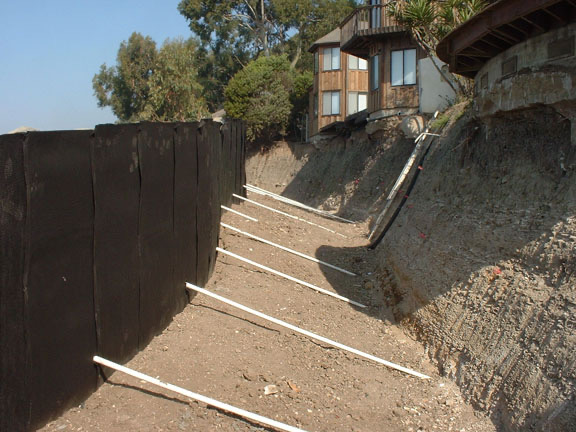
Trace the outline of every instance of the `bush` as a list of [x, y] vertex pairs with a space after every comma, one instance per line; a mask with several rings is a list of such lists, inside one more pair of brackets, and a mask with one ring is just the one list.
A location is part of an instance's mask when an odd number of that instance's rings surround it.
[[292, 104], [290, 100], [290, 93], [294, 80], [290, 67], [290, 63], [286, 56], [279, 56], [261, 57], [251, 62], [231, 79], [225, 90], [226, 99], [224, 107], [228, 116], [245, 120], [247, 129], [246, 133], [248, 141], [254, 142], [258, 139], [270, 140], [279, 135], [285, 135], [292, 108]]

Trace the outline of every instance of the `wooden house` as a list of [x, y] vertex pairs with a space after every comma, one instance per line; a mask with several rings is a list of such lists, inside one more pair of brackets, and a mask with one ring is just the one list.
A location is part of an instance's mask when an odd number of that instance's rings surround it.
[[368, 92], [368, 66], [366, 60], [341, 52], [340, 47], [340, 27], [331, 32], [315, 42], [308, 50], [314, 54], [314, 81], [309, 96], [309, 131], [312, 136], [327, 130], [344, 121], [347, 117], [367, 108]]
[[[431, 113], [446, 106], [454, 96], [453, 90], [437, 69], [446, 66], [439, 61], [427, 58], [425, 51], [411, 38], [410, 33], [390, 16], [387, 5], [380, 0], [368, 0], [368, 5], [358, 8], [342, 21], [339, 27], [314, 43], [309, 50], [315, 54], [315, 78], [313, 88], [310, 93], [309, 135], [313, 136], [329, 129], [355, 111], [366, 109], [368, 122], [394, 115], [411, 115], [419, 113]], [[350, 62], [354, 65], [363, 65], [360, 71], [350, 67]]]

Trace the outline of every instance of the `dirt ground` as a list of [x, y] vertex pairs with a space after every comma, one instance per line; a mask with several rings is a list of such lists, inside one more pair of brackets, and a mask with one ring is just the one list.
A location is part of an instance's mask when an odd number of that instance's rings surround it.
[[[430, 380], [422, 380], [314, 341], [200, 294], [196, 295], [182, 313], [176, 316], [170, 326], [126, 366], [189, 390], [309, 431], [450, 431], [483, 432], [496, 430], [491, 422], [464, 402], [457, 387], [451, 380], [441, 377], [422, 346], [396, 326], [376, 281], [376, 256], [366, 249], [366, 224], [352, 225], [326, 219], [251, 193], [251, 198], [327, 227], [346, 236], [335, 235], [325, 230], [272, 213], [248, 203], [236, 204], [235, 209], [259, 219], [258, 224], [233, 214], [224, 214], [223, 221], [248, 232], [327, 261], [359, 274], [354, 278], [222, 228], [220, 246], [323, 288], [368, 305], [367, 309], [361, 309], [245, 264], [231, 257], [219, 254], [214, 274], [207, 289], [267, 314], [353, 347], [431, 376]], [[44, 427], [41, 431], [248, 431], [273, 430], [155, 387], [117, 372], [84, 403]], [[330, 255], [329, 250], [349, 247], [353, 254]]]

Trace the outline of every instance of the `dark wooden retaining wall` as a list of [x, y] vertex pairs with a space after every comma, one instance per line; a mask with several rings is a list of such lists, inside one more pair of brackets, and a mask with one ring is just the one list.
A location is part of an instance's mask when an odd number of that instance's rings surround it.
[[167, 326], [175, 314], [182, 310], [188, 300], [186, 280], [202, 286], [209, 280], [214, 266], [220, 219], [220, 204], [230, 204], [233, 192], [242, 194], [245, 178], [243, 125], [235, 120], [224, 124], [205, 121], [198, 123], [149, 123], [99, 126], [93, 131], [38, 132], [0, 136], [0, 431], [24, 431], [36, 429], [68, 408], [81, 402], [98, 387], [98, 372], [91, 359], [95, 353], [123, 364]]

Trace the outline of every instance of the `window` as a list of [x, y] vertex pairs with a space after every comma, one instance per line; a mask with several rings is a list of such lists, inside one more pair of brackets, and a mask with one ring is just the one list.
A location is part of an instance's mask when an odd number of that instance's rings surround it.
[[501, 68], [502, 70], [502, 76], [507, 76], [512, 74], [516, 72], [517, 68], [517, 56], [512, 56], [512, 57], [502, 62]]
[[314, 113], [314, 117], [317, 117], [318, 115], [318, 93], [314, 93], [313, 97], [314, 101], [313, 99], [314, 106], [313, 107]]
[[[381, 27], [381, 11], [384, 9], [381, 7], [373, 7], [371, 10], [371, 28], [377, 28]], [[381, 0], [370, 0], [370, 5], [375, 6], [377, 6], [381, 4]]]
[[319, 70], [319, 53], [317, 49], [314, 54], [314, 73], [317, 74]]
[[340, 69], [340, 50], [337, 46], [333, 48], [323, 48], [323, 71], [336, 70]]
[[369, 74], [370, 86], [370, 90], [377, 90], [379, 87], [379, 69], [380, 71], [379, 64], [379, 56], [378, 54], [370, 58], [370, 70]]
[[366, 109], [367, 109], [367, 92], [348, 92], [348, 115], [350, 115]]
[[351, 55], [348, 55], [348, 59], [349, 69], [352, 70], [367, 70], [367, 60]]
[[407, 50], [392, 51], [391, 56], [391, 86], [413, 85], [416, 84], [416, 49], [405, 49]]
[[574, 36], [573, 36], [559, 40], [556, 40], [548, 44], [548, 58], [553, 59], [571, 56], [575, 55], [574, 54]]
[[340, 115], [340, 91], [328, 91], [323, 93], [323, 98], [322, 115]]

